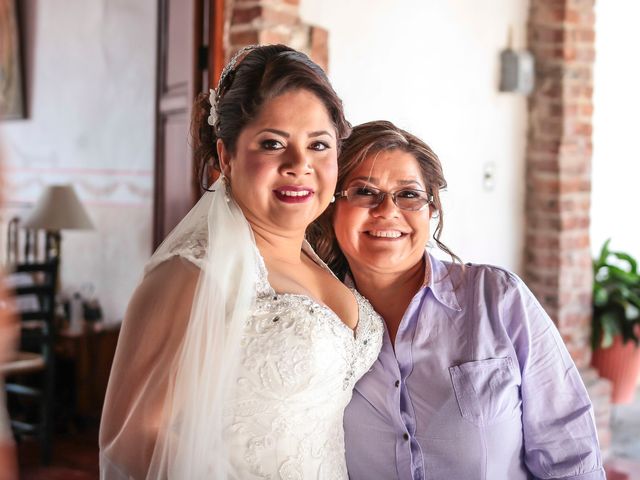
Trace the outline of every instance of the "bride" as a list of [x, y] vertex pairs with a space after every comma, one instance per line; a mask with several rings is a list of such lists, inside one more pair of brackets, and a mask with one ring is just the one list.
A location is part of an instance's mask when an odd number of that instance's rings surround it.
[[372, 366], [381, 346], [382, 322], [368, 302], [336, 279], [304, 240], [305, 229], [332, 201], [337, 177], [337, 154], [350, 129], [339, 100], [321, 69], [303, 54], [281, 45], [250, 47], [238, 53], [223, 72], [217, 89], [197, 102], [194, 115], [195, 154], [204, 162], [212, 162], [222, 175], [153, 255], [127, 310], [109, 382], [100, 431], [101, 478], [241, 479], [347, 478], [344, 450], [343, 412], [350, 399], [355, 382]]

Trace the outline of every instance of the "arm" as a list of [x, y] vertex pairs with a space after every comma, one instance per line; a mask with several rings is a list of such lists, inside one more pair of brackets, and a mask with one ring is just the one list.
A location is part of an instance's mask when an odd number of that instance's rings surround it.
[[599, 480], [605, 478], [599, 447], [591, 403], [579, 373], [572, 360], [556, 327], [533, 295], [518, 277], [511, 275], [505, 298], [502, 314], [513, 342], [519, 362], [522, 378], [521, 393], [522, 399], [525, 460], [527, 467], [536, 478], [545, 479]]
[[99, 441], [101, 478], [110, 479], [130, 478], [141, 479], [146, 478], [156, 442], [159, 426], [162, 421], [165, 398], [174, 378], [174, 369], [188, 322], [195, 290], [199, 275], [199, 268], [179, 257], [173, 257], [149, 273], [133, 295], [125, 316], [111, 373], [102, 416]]
[[[18, 478], [17, 471], [18, 473], [15, 447], [7, 415], [5, 410], [4, 393], [4, 381], [0, 374], [0, 480], [13, 480]], [[4, 280], [0, 274], [0, 364], [11, 358], [15, 350], [15, 344], [19, 334], [19, 328], [14, 314], [12, 302], [4, 286]]]

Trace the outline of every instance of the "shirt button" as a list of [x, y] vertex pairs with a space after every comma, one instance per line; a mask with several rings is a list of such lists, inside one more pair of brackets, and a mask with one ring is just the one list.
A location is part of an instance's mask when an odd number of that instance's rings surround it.
[[403, 435], [403, 439], [406, 441], [409, 440], [409, 435], [408, 433], [404, 433]]
[[394, 384], [396, 386], [394, 387], [399, 387], [400, 385], [400, 380], [396, 380]]

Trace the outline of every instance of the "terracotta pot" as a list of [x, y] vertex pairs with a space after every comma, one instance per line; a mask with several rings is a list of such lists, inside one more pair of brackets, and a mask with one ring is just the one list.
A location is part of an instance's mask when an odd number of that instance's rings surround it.
[[620, 336], [616, 336], [612, 345], [608, 348], [597, 348], [593, 353], [591, 363], [594, 368], [598, 371], [600, 376], [610, 380], [613, 388], [612, 393], [612, 403], [617, 404], [626, 404], [632, 401], [638, 385], [638, 378], [640, 374], [640, 347], [636, 347], [635, 343], [631, 340], [624, 345]]

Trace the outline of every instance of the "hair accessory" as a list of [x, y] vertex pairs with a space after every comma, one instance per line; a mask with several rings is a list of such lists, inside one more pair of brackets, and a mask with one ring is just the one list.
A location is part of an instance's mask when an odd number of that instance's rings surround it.
[[225, 67], [222, 72], [216, 89], [210, 89], [209, 98], [209, 102], [211, 106], [210, 110], [210, 114], [207, 120], [208, 124], [215, 128], [219, 118], [218, 116], [217, 107], [220, 99], [226, 88], [223, 91], [222, 87], [227, 79], [234, 70], [237, 64], [242, 60], [243, 60], [247, 53], [252, 50], [260, 46], [255, 44], [241, 48], [231, 59]]
[[207, 121], [210, 126], [215, 126], [218, 118], [216, 107], [217, 109], [217, 103], [216, 92], [214, 89], [210, 89], [209, 100], [211, 106], [210, 110], [210, 114]]

